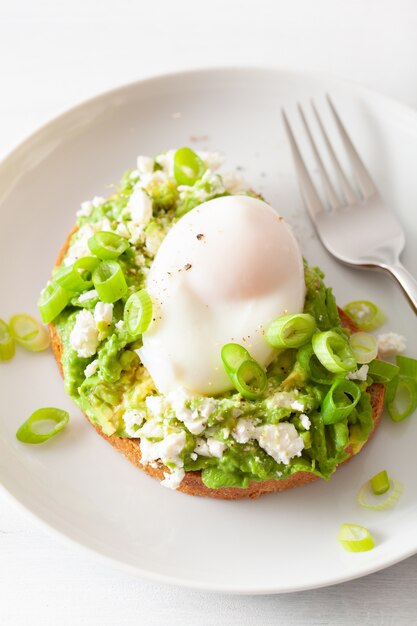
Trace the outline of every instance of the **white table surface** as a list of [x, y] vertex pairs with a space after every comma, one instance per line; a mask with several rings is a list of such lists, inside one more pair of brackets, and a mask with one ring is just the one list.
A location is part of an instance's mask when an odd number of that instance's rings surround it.
[[[193, 0], [0, 0], [0, 153], [4, 153], [40, 124], [81, 100], [109, 88], [150, 75], [190, 67], [245, 64], [325, 70], [373, 88], [417, 107], [417, 3], [412, 0], [213, 0], [204, 3]], [[296, 624], [367, 625], [410, 624], [417, 622], [417, 556], [369, 577], [325, 589], [278, 596], [262, 597], [222, 596], [161, 585], [121, 571], [44, 532], [0, 490], [0, 624], [5, 626], [30, 625], [177, 625], [240, 625]]]

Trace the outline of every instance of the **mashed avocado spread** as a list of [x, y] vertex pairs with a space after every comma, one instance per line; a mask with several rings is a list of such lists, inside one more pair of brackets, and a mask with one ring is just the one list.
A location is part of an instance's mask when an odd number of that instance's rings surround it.
[[[284, 478], [298, 471], [308, 471], [326, 479], [347, 456], [345, 450], [349, 443], [357, 448], [367, 440], [373, 425], [370, 402], [366, 389], [371, 380], [353, 371], [349, 377], [361, 392], [360, 399], [350, 414], [334, 424], [324, 425], [320, 411], [322, 402], [336, 376], [326, 371], [314, 355], [306, 359], [306, 349], [282, 349], [267, 370], [267, 389], [260, 399], [248, 400], [235, 391], [211, 398], [193, 395], [181, 388], [165, 396], [159, 395], [149, 374], [141, 363], [137, 351], [142, 341], [130, 337], [123, 320], [123, 306], [131, 294], [145, 287], [147, 273], [160, 244], [171, 226], [183, 215], [201, 203], [223, 195], [236, 194], [256, 195], [245, 186], [239, 175], [222, 175], [217, 172], [222, 160], [217, 153], [198, 153], [201, 167], [197, 178], [181, 185], [174, 173], [174, 150], [154, 157], [139, 157], [136, 169], [127, 171], [110, 199], [97, 198], [83, 204], [77, 214], [77, 226], [61, 266], [54, 269], [53, 278], [80, 259], [93, 256], [87, 241], [98, 232], [115, 232], [128, 242], [127, 249], [117, 258], [128, 287], [127, 294], [112, 304], [100, 302], [98, 292], [93, 288], [73, 294], [67, 306], [54, 321], [63, 346], [62, 361], [66, 390], [92, 423], [100, 426], [105, 434], [140, 439], [143, 464], [162, 462], [172, 473], [166, 472], [163, 484], [176, 489], [187, 471], [201, 470], [202, 480], [210, 489], [231, 486], [246, 488], [250, 482]], [[332, 330], [343, 336], [348, 332], [341, 328], [335, 301], [330, 288], [325, 287], [321, 270], [305, 265], [306, 298], [304, 311], [314, 316], [318, 331]]]

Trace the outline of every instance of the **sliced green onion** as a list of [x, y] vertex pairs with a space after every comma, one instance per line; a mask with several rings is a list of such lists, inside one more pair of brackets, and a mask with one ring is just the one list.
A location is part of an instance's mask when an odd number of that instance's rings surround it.
[[267, 382], [266, 372], [262, 366], [254, 359], [250, 355], [246, 349], [238, 344], [230, 343], [223, 346], [221, 353], [221, 357], [226, 371], [234, 386], [244, 397], [254, 400], [262, 396], [266, 388]]
[[236, 389], [245, 397], [252, 400], [255, 400], [261, 397], [266, 388], [267, 382], [266, 372], [256, 360], [251, 358], [242, 362], [237, 371], [232, 374], [231, 379]]
[[405, 419], [417, 409], [417, 380], [409, 377], [397, 376], [387, 385], [386, 392], [386, 404], [389, 415], [393, 421], [398, 422]]
[[120, 299], [127, 291], [127, 286], [121, 266], [115, 261], [102, 261], [93, 272], [93, 283], [99, 295], [100, 300], [107, 303], [113, 303]]
[[368, 331], [374, 330], [383, 324], [386, 319], [386, 315], [378, 306], [371, 302], [366, 300], [359, 300], [348, 303], [343, 309], [347, 314], [361, 330]]
[[322, 420], [324, 424], [335, 424], [349, 416], [349, 415], [357, 404], [361, 396], [361, 392], [360, 387], [351, 381], [344, 379], [337, 379], [332, 385], [322, 402], [321, 411]]
[[368, 375], [372, 378], [374, 382], [387, 384], [389, 382], [398, 375], [399, 371], [399, 367], [395, 365], [385, 361], [378, 359], [372, 361], [369, 365]]
[[401, 496], [403, 492], [403, 485], [395, 479], [390, 478], [389, 481], [389, 487], [384, 498], [379, 495], [375, 495], [371, 487], [371, 480], [364, 483], [358, 492], [357, 497], [357, 503], [364, 508], [375, 511], [385, 510], [394, 506]]
[[0, 318], [0, 361], [4, 361], [12, 359], [15, 353], [15, 343], [13, 337], [12, 337], [7, 324], [2, 320]]
[[32, 317], [26, 314], [15, 314], [9, 321], [9, 326], [10, 332], [15, 341], [27, 350], [35, 352], [43, 351], [49, 347], [50, 343], [49, 335], [45, 327]]
[[136, 338], [147, 330], [152, 319], [152, 314], [153, 308], [152, 301], [148, 293], [144, 288], [129, 297], [125, 305], [124, 312], [124, 319], [128, 332], [132, 337]]
[[221, 351], [221, 357], [226, 370], [229, 371], [235, 372], [244, 361], [250, 358], [249, 352], [242, 346], [238, 344], [234, 343], [230, 343], [224, 345]]
[[318, 359], [326, 369], [334, 373], [341, 373], [349, 371], [353, 371], [356, 367], [356, 360], [352, 350], [347, 341], [339, 334], [334, 331], [318, 332], [312, 338], [312, 343], [313, 349]]
[[269, 344], [276, 348], [297, 348], [307, 343], [311, 338], [316, 330], [316, 323], [313, 315], [301, 313], [303, 314], [294, 314], [282, 316], [273, 321], [269, 326], [266, 333], [266, 339]]
[[69, 301], [69, 294], [62, 286], [52, 281], [41, 293], [38, 302], [38, 306], [43, 323], [47, 324], [54, 320], [62, 311], [67, 305]]
[[174, 176], [179, 186], [180, 185], [186, 185], [191, 186], [202, 177], [206, 169], [205, 165], [199, 156], [194, 151], [187, 147], [183, 147], [176, 151], [174, 157]]
[[35, 444], [41, 443], [49, 439], [63, 429], [69, 421], [69, 414], [65, 411], [54, 408], [41, 408], [36, 411], [21, 425], [17, 431], [16, 436], [18, 440], [24, 443]]
[[93, 272], [101, 262], [97, 257], [86, 256], [79, 259], [75, 262], [73, 266], [74, 270], [78, 272], [81, 276], [85, 284], [86, 290], [92, 286], [92, 276]]
[[56, 272], [53, 277], [54, 281], [63, 287], [68, 293], [78, 293], [89, 289], [92, 285], [92, 271], [96, 268], [100, 261], [94, 257], [83, 257], [70, 266], [61, 266]]
[[330, 385], [334, 382], [335, 374], [327, 370], [321, 363], [316, 356], [312, 347], [311, 344], [307, 344], [300, 348], [297, 353], [297, 360], [312, 381], [319, 384]]
[[369, 531], [366, 528], [356, 524], [342, 524], [337, 538], [341, 544], [347, 551], [354, 552], [362, 552], [371, 550], [376, 546], [373, 538]]
[[396, 363], [400, 370], [400, 375], [415, 379], [417, 380], [417, 359], [412, 358], [398, 355], [396, 358]]
[[129, 246], [129, 243], [126, 239], [115, 233], [106, 231], [100, 231], [88, 240], [88, 247], [94, 255], [103, 260], [113, 260], [119, 257], [122, 253], [126, 251]]
[[390, 483], [388, 475], [385, 469], [374, 476], [370, 479], [370, 483], [372, 490], [375, 495], [381, 495], [387, 492], [390, 487]]
[[376, 358], [378, 353], [378, 344], [375, 337], [365, 332], [359, 332], [351, 335], [349, 339], [349, 343], [358, 364], [367, 364]]

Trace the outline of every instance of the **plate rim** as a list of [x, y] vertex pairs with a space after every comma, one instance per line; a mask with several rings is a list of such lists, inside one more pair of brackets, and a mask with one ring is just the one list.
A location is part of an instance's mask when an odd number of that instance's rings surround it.
[[[138, 89], [145, 85], [170, 80], [176, 77], [188, 78], [193, 75], [235, 74], [260, 73], [293, 76], [298, 82], [303, 76], [313, 80], [336, 84], [363, 95], [368, 99], [381, 102], [403, 116], [409, 117], [417, 125], [417, 111], [409, 105], [376, 90], [362, 85], [358, 82], [342, 78], [332, 73], [273, 65], [236, 65], [194, 67], [168, 72], [160, 72], [107, 89], [67, 107], [37, 127], [18, 141], [4, 153], [0, 153], [0, 176], [5, 168], [25, 150], [31, 142], [41, 138], [47, 132], [59, 128], [60, 124], [73, 116], [77, 117], [83, 109], [127, 91]], [[328, 587], [364, 577], [392, 566], [416, 554], [417, 546], [397, 552], [395, 556], [375, 565], [362, 568], [360, 573], [356, 572], [349, 575], [322, 579], [318, 583], [285, 588], [274, 585], [260, 588], [251, 586], [218, 586], [212, 583], [199, 582], [182, 576], [157, 573], [109, 555], [89, 545], [82, 539], [73, 537], [46, 520], [28, 506], [4, 484], [0, 473], [0, 488], [9, 500], [40, 528], [68, 545], [83, 551], [121, 570], [160, 583], [181, 586], [179, 587], [227, 595], [275, 595]]]

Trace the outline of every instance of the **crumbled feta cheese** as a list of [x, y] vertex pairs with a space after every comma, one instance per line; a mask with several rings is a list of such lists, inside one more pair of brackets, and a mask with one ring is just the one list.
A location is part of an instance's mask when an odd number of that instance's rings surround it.
[[105, 203], [105, 199], [101, 197], [95, 196], [92, 201], [86, 201], [81, 203], [81, 207], [77, 214], [78, 217], [89, 217], [94, 209], [100, 206]]
[[214, 171], [220, 168], [225, 161], [225, 157], [221, 154], [219, 152], [215, 152], [197, 151], [197, 154], [201, 159], [204, 163], [207, 169]]
[[148, 439], [157, 439], [161, 440], [164, 436], [164, 424], [161, 422], [159, 417], [155, 418], [147, 419], [143, 425], [138, 432], [138, 436]]
[[84, 374], [86, 378], [88, 378], [94, 375], [98, 369], [99, 363], [98, 359], [94, 359], [90, 364], [88, 364], [84, 371]]
[[105, 303], [100, 301], [95, 305], [94, 314], [94, 318], [97, 325], [103, 322], [108, 325], [112, 324], [113, 314], [113, 303]]
[[177, 418], [184, 423], [187, 428], [192, 434], [197, 435], [201, 433], [205, 428], [209, 414], [211, 413], [211, 403], [203, 401], [203, 415], [199, 408], [192, 410], [186, 406], [186, 401], [191, 399], [194, 397], [185, 389], [181, 387], [167, 394], [166, 401], [172, 408]]
[[247, 183], [239, 172], [231, 172], [222, 175], [223, 182], [226, 190], [230, 193], [235, 194], [246, 192], [250, 189], [249, 185]]
[[132, 437], [138, 437], [137, 430], [143, 423], [146, 417], [144, 412], [139, 410], [133, 409], [127, 409], [123, 414], [123, 418], [125, 425], [125, 430], [128, 435]]
[[299, 417], [301, 422], [301, 424], [305, 430], [310, 430], [311, 424], [311, 422], [309, 418], [306, 414], [302, 413]]
[[221, 458], [226, 447], [226, 444], [213, 438], [208, 438], [207, 443], [210, 454], [212, 457]]
[[70, 344], [73, 349], [77, 351], [78, 356], [82, 358], [87, 358], [94, 355], [96, 353], [99, 342], [98, 337], [98, 332], [93, 315], [90, 311], [83, 309], [77, 313], [76, 317], [75, 324], [70, 334]]
[[130, 172], [129, 177], [129, 179], [134, 181], [139, 178], [140, 174], [139, 170], [138, 169], [134, 169]]
[[203, 438], [197, 437], [196, 440], [196, 444], [194, 450], [194, 452], [198, 455], [203, 456], [210, 457], [210, 451], [207, 442], [207, 440]]
[[349, 372], [346, 374], [346, 378], [350, 380], [355, 380], [366, 381], [368, 373], [369, 367], [369, 365], [365, 364], [359, 368], [355, 371]]
[[98, 298], [98, 292], [94, 289], [88, 291], [83, 293], [79, 296], [78, 301], [80, 303], [84, 303], [96, 298]]
[[291, 424], [287, 422], [283, 422], [275, 425], [267, 424], [257, 428], [257, 439], [260, 446], [278, 463], [288, 464], [291, 459], [296, 456], [300, 456], [304, 447], [304, 441], [298, 434], [296, 428]]
[[296, 411], [303, 411], [305, 408], [303, 404], [296, 400], [295, 401], [291, 403], [291, 408]]
[[215, 401], [211, 398], [203, 398], [201, 404], [198, 409], [200, 414], [204, 419], [208, 419], [210, 416], [214, 411], [216, 406]]
[[173, 178], [174, 176], [174, 160], [175, 150], [170, 150], [165, 153], [160, 154], [155, 157], [155, 160], [162, 169], [162, 170], [168, 177]]
[[164, 413], [163, 399], [159, 396], [153, 396], [151, 395], [146, 397], [145, 402], [147, 408], [153, 417], [160, 417]]
[[154, 168], [154, 159], [148, 156], [140, 155], [137, 159], [137, 168], [140, 174], [147, 173], [152, 173]]
[[116, 233], [125, 238], [128, 239], [131, 237], [131, 234], [128, 227], [126, 223], [122, 222], [119, 222], [116, 228]]
[[137, 225], [146, 225], [152, 217], [152, 200], [143, 189], [136, 186], [128, 201], [126, 209], [129, 212], [131, 221]]
[[124, 320], [120, 320], [115, 324], [115, 328], [119, 331], [122, 331], [124, 327], [125, 323]]
[[193, 460], [193, 461], [197, 460], [198, 456], [195, 452], [192, 452], [190, 455], [191, 460]]
[[237, 442], [244, 444], [248, 442], [251, 439], [255, 438], [256, 431], [256, 427], [253, 421], [249, 419], [242, 418], [237, 421], [234, 429], [232, 431], [232, 435]]
[[406, 338], [403, 336], [393, 332], [389, 332], [387, 333], [378, 335], [377, 339], [379, 351], [382, 356], [393, 356], [399, 353], [403, 353], [406, 348]]
[[149, 441], [143, 434], [144, 428], [140, 428], [138, 432], [141, 440], [140, 442], [141, 456], [141, 464], [145, 465], [150, 462], [155, 461], [160, 459], [163, 463], [172, 463], [178, 467], [183, 467], [183, 462], [179, 456], [185, 447], [186, 439], [186, 435], [185, 431], [177, 432], [172, 432], [159, 441]]
[[88, 246], [88, 241], [95, 233], [95, 229], [91, 224], [86, 224], [79, 228], [76, 234], [76, 238], [72, 244], [69, 248], [68, 252], [64, 260], [64, 265], [69, 266], [79, 259], [85, 256], [91, 256], [91, 252]]
[[164, 480], [160, 481], [162, 486], [172, 489], [178, 489], [185, 475], [184, 469], [180, 468], [176, 468], [170, 473], [164, 472]]

